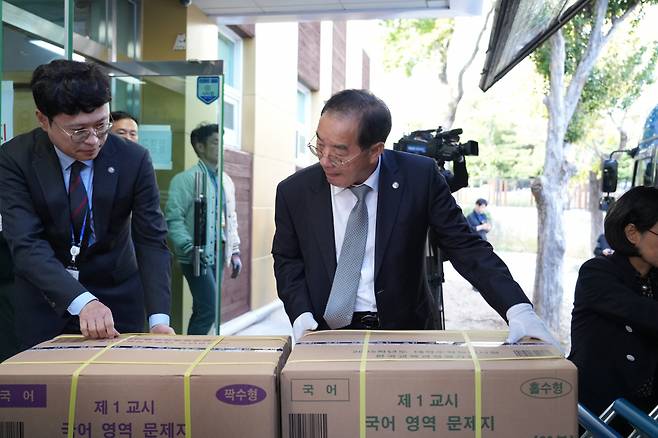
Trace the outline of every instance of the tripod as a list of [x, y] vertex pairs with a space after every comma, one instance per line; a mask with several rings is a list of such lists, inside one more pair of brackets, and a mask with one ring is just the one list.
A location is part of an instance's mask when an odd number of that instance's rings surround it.
[[[443, 290], [442, 285], [444, 281], [443, 260], [438, 244], [438, 239], [434, 231], [430, 227], [426, 241], [425, 274], [425, 289], [427, 296], [427, 302], [430, 303], [430, 313], [431, 321], [429, 321], [430, 329], [441, 330], [445, 330], [445, 320], [443, 296]], [[445, 162], [437, 160], [438, 170], [445, 179], [452, 194], [461, 188], [468, 186], [468, 175], [465, 158], [461, 155], [460, 159], [453, 160], [453, 171], [447, 170], [444, 166]]]

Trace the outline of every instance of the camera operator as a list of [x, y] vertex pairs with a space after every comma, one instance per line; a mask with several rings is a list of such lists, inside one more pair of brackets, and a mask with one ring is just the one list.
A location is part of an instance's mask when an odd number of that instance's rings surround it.
[[468, 186], [468, 175], [465, 157], [461, 156], [459, 158], [453, 161], [452, 171], [445, 168], [445, 161], [437, 161], [440, 173], [443, 175], [452, 194], [460, 189]]
[[308, 146], [320, 162], [292, 175], [278, 185], [275, 208], [275, 233], [272, 250], [278, 293], [292, 324], [295, 339], [308, 330], [343, 329], [370, 329], [411, 330], [429, 328], [431, 304], [428, 300], [423, 273], [426, 237], [429, 227], [436, 231], [440, 246], [460, 274], [478, 288], [485, 299], [510, 325], [509, 343], [526, 336], [533, 336], [558, 345], [534, 311], [530, 302], [491, 246], [471, 232], [434, 159], [383, 148], [391, 127], [391, 115], [385, 103], [366, 90], [344, 90], [331, 97], [324, 106], [316, 132], [317, 136]]

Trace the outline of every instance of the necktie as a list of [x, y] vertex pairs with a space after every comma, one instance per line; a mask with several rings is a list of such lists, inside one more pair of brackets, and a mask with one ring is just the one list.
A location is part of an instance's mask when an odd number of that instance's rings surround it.
[[350, 213], [348, 219], [343, 243], [329, 298], [324, 314], [324, 318], [330, 328], [335, 329], [341, 328], [351, 324], [358, 286], [360, 279], [368, 231], [368, 212], [365, 198], [371, 188], [366, 185], [349, 188], [357, 198], [357, 202]]
[[74, 242], [81, 246], [83, 242], [78, 242], [85, 219], [88, 213], [88, 199], [86, 190], [81, 177], [81, 171], [86, 165], [79, 161], [75, 161], [71, 166], [71, 170], [69, 184], [69, 204], [71, 221], [73, 226]]

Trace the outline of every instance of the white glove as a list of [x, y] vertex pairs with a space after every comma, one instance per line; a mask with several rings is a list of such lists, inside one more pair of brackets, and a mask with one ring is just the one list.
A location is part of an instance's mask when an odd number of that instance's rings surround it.
[[292, 327], [293, 331], [293, 340], [296, 344], [307, 332], [312, 331], [317, 329], [318, 324], [313, 317], [312, 312], [304, 312], [298, 316], [294, 322]]
[[544, 323], [534, 311], [531, 304], [527, 303], [521, 303], [513, 306], [505, 313], [509, 322], [509, 334], [506, 343], [515, 343], [525, 336], [536, 338], [551, 344], [556, 347], [562, 352], [562, 348], [559, 342], [550, 332]]

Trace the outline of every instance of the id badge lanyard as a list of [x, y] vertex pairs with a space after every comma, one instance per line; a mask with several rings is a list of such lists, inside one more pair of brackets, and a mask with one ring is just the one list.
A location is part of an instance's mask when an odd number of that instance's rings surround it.
[[87, 179], [87, 184], [83, 184], [88, 193], [87, 197], [88, 207], [87, 211], [83, 219], [83, 222], [80, 233], [79, 240], [76, 241], [75, 237], [74, 228], [73, 224], [71, 224], [71, 245], [70, 249], [71, 261], [71, 268], [75, 269], [77, 263], [76, 260], [77, 256], [80, 254], [83, 241], [85, 233], [87, 219], [91, 216], [92, 212], [92, 207], [91, 198], [89, 190], [91, 187], [91, 183], [93, 176], [93, 166], [90, 170], [89, 175]]
[[83, 219], [83, 223], [81, 228], [79, 240], [76, 243], [74, 232], [73, 225], [71, 225], [71, 246], [70, 250], [71, 260], [71, 264], [74, 268], [76, 265], [76, 258], [80, 253], [82, 244], [84, 237], [86, 225], [86, 221], [90, 214], [89, 208]]

